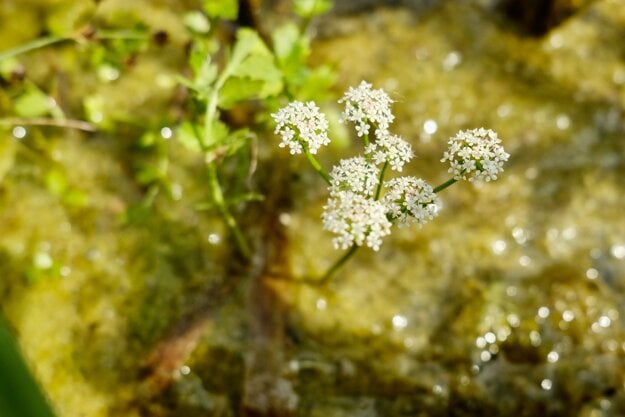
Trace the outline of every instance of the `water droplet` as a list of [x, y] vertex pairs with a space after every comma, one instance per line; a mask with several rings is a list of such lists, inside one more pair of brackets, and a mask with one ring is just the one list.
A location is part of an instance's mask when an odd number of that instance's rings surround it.
[[496, 340], [496, 335], [492, 332], [487, 332], [484, 336], [485, 341], [488, 343], [495, 343], [497, 339]]
[[490, 352], [486, 350], [485, 350], [480, 353], [480, 358], [482, 362], [489, 362], [492, 356]]
[[168, 127], [164, 127], [160, 130], [160, 134], [163, 139], [169, 139], [172, 137], [173, 133], [172, 129]]
[[180, 367], [179, 371], [181, 375], [189, 375], [191, 371], [190, 367], [186, 365], [184, 365]]
[[525, 255], [521, 255], [523, 256], [519, 257], [519, 261], [518, 261], [520, 265], [526, 267], [530, 265], [532, 263], [532, 259], [529, 256]]
[[432, 392], [437, 395], [439, 395], [443, 394], [444, 390], [443, 387], [439, 384], [437, 384], [432, 387]]
[[622, 68], [618, 68], [613, 72], [612, 79], [615, 84], [625, 84], [625, 69]]
[[511, 112], [511, 106], [507, 104], [503, 104], [499, 106], [498, 107], [496, 110], [497, 115], [501, 118], [505, 118], [509, 116]]
[[49, 253], [41, 251], [40, 251], [36, 253], [35, 253], [33, 261], [34, 265], [37, 269], [48, 269], [52, 267], [53, 265], [53, 260]]
[[517, 295], [518, 294], [518, 290], [517, 287], [511, 285], [506, 288], [506, 295], [510, 296], [508, 297], [513, 297]]
[[529, 334], [530, 344], [531, 342], [532, 346], [537, 347], [541, 345], [542, 341], [542, 339], [540, 333], [534, 330], [531, 330]]
[[572, 310], [566, 310], [562, 313], [562, 317], [565, 322], [571, 322], [573, 319], [574, 321], [575, 316]]
[[610, 326], [611, 324], [611, 320], [608, 316], [604, 315], [600, 317], [599, 317], [598, 321], [597, 321], [600, 326], [604, 328], [606, 328]]
[[12, 134], [14, 138], [18, 139], [22, 139], [26, 136], [27, 132], [26, 128], [25, 128], [22, 126], [15, 126], [12, 131]]
[[559, 114], [556, 119], [556, 124], [557, 128], [561, 130], [565, 130], [569, 128], [571, 121], [568, 115], [564, 114]]
[[455, 51], [451, 51], [453, 52], [448, 53], [444, 59], [443, 62], [443, 68], [448, 71], [454, 68], [460, 64], [462, 60], [462, 56], [459, 52]]
[[493, 242], [491, 246], [492, 249], [495, 254], [498, 255], [502, 254], [506, 249], [507, 245], [505, 241], [500, 239]]
[[589, 268], [586, 272], [586, 277], [590, 280], [595, 280], [599, 275], [598, 270], [594, 268]]
[[435, 133], [438, 129], [438, 126], [436, 121], [431, 119], [427, 119], [423, 124], [423, 128], [424, 132], [430, 135]]
[[209, 234], [207, 239], [210, 244], [215, 245], [219, 243], [221, 239], [219, 234], [215, 233], [210, 233], [212, 234]]
[[549, 44], [552, 48], [556, 49], [561, 48], [564, 44], [564, 37], [559, 33], [553, 33], [549, 38]]
[[624, 259], [625, 257], [625, 244], [616, 244], [611, 247], [611, 255], [618, 259]]
[[554, 351], [550, 351], [547, 356], [547, 358], [548, 362], [553, 363], [557, 362], [559, 360], [559, 356], [558, 352]]
[[279, 221], [282, 225], [286, 227], [291, 225], [292, 221], [292, 218], [290, 214], [285, 212], [279, 214]]
[[507, 321], [510, 326], [513, 327], [518, 327], [520, 324], [520, 319], [518, 315], [514, 314], [509, 314], [507, 317]]
[[69, 276], [71, 272], [71, 268], [68, 266], [62, 266], [59, 271], [59, 274], [63, 277], [67, 277]]
[[319, 310], [325, 310], [327, 307], [327, 302], [325, 299], [321, 298], [319, 298], [318, 300], [317, 298], [315, 305], [318, 311]]
[[512, 235], [516, 242], [521, 245], [525, 244], [527, 240], [527, 235], [524, 229], [520, 227], [514, 227], [512, 231]]
[[550, 313], [550, 309], [546, 306], [541, 306], [538, 310], [538, 316], [543, 319], [548, 317]]
[[408, 322], [407, 318], [405, 316], [399, 315], [394, 315], [392, 319], [392, 325], [394, 329], [398, 331], [403, 329], [407, 326]]
[[576, 228], [572, 226], [565, 228], [562, 232], [562, 237], [567, 240], [571, 240], [575, 238], [577, 233]]
[[480, 336], [476, 338], [476, 342], [475, 343], [478, 348], [482, 349], [486, 347], [486, 341], [484, 337]]
[[553, 384], [551, 380], [549, 379], [543, 379], [540, 384], [542, 389], [547, 390], [551, 390]]

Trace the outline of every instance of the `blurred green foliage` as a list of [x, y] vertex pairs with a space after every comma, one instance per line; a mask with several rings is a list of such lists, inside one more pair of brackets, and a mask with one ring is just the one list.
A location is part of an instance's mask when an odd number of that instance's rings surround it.
[[0, 314], [0, 416], [31, 417], [53, 417], [53, 413], [35, 381], [31, 375], [3, 318]]

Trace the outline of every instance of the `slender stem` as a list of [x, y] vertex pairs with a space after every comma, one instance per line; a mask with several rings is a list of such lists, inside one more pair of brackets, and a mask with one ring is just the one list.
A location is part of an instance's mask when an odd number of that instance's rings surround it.
[[358, 245], [354, 244], [351, 248], [340, 257], [333, 265], [323, 276], [319, 282], [320, 283], [324, 283], [339, 269], [352, 257], [359, 247]]
[[379, 198], [381, 191], [383, 183], [385, 172], [387, 168], [388, 164], [388, 160], [387, 162], [386, 160], [381, 170], [379, 178], [379, 182], [376, 190], [374, 199], [377, 201]]
[[369, 134], [367, 134], [369, 133], [365, 134], [363, 139], [364, 139], [365, 150], [369, 145], [370, 141], [369, 138]]
[[0, 61], [37, 49], [45, 47], [53, 44], [58, 43], [69, 40], [73, 40], [73, 38], [69, 37], [51, 36], [36, 39], [32, 41], [7, 50], [1, 53], [0, 54]]
[[445, 189], [453, 184], [458, 181], [454, 178], [450, 178], [450, 179], [434, 188], [432, 192], [437, 193]]
[[49, 126], [73, 129], [89, 132], [96, 132], [96, 127], [87, 121], [68, 119], [60, 119], [60, 120], [48, 118], [9, 118], [0, 118], [0, 126], [30, 125], [33, 126]]
[[318, 172], [328, 185], [332, 184], [331, 183], [329, 175], [325, 172], [319, 163], [314, 156], [314, 155], [311, 154], [307, 148], [305, 148], [305, 153], [309, 161], [315, 170]]
[[212, 163], [207, 165], [212, 196], [214, 201], [225, 220], [227, 225], [231, 232], [234, 238], [238, 248], [243, 256], [248, 260], [251, 256], [251, 251], [243, 234], [237, 224], [232, 214], [228, 208], [224, 198], [222, 189], [218, 179], [216, 167], [214, 163]]

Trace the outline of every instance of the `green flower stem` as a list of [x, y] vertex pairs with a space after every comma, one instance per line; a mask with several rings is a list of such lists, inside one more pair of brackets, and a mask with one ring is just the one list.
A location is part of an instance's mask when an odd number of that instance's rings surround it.
[[54, 44], [74, 39], [71, 37], [48, 36], [46, 37], [42, 37], [10, 49], [0, 53], [0, 61], [20, 55], [30, 51], [48, 46]]
[[358, 250], [359, 246], [355, 244], [353, 244], [350, 249], [341, 256], [333, 265], [323, 276], [319, 282], [321, 284], [325, 283], [328, 279], [332, 277], [336, 271], [342, 267], [354, 254]]
[[246, 259], [250, 259], [251, 255], [251, 251], [244, 236], [232, 214], [228, 208], [224, 198], [223, 193], [217, 174], [216, 165], [213, 163], [207, 164], [212, 197], [215, 203], [225, 220], [227, 225], [230, 230], [241, 253]]
[[383, 166], [381, 170], [379, 178], [379, 182], [377, 186], [374, 198], [376, 201], [379, 200], [380, 195], [383, 183], [385, 172], [388, 166], [388, 161], [386, 161]]
[[437, 193], [445, 189], [453, 184], [458, 181], [454, 178], [450, 178], [450, 179], [434, 188], [432, 192]]
[[305, 153], [309, 161], [315, 170], [318, 172], [328, 185], [332, 184], [331, 183], [329, 175], [326, 173], [314, 156], [309, 151], [305, 146]]
[[367, 134], [369, 133], [365, 134], [363, 140], [364, 138], [364, 142], [365, 150], [369, 145], [370, 141], [369, 140], [369, 134]]

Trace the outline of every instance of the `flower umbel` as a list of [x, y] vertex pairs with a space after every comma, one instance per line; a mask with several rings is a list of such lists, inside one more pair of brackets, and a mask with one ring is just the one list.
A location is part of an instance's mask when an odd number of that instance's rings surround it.
[[373, 161], [377, 164], [389, 163], [391, 169], [401, 172], [404, 165], [410, 161], [414, 156], [413, 150], [411, 145], [399, 136], [386, 131], [376, 131], [376, 141], [368, 145], [365, 150], [365, 154], [370, 155]]
[[371, 127], [385, 131], [394, 120], [394, 116], [391, 112], [391, 105], [393, 101], [382, 89], [372, 89], [372, 85], [363, 80], [357, 88], [350, 87], [343, 97], [337, 102], [345, 104], [345, 109], [342, 115], [342, 120], [355, 123], [355, 129], [359, 137], [368, 135]]
[[372, 198], [379, 183], [379, 171], [377, 167], [369, 162], [362, 156], [359, 156], [341, 160], [338, 165], [334, 166], [330, 174], [331, 182], [329, 190], [331, 195], [335, 195], [343, 191], [349, 191]]
[[497, 133], [489, 129], [479, 128], [459, 132], [453, 137], [449, 139], [449, 148], [444, 154], [441, 162], [450, 161], [450, 167], [448, 172], [452, 173], [455, 180], [464, 179], [471, 181], [480, 180], [488, 181], [497, 179], [497, 175], [503, 171], [503, 163], [508, 160], [509, 154], [505, 152], [498, 137]]
[[420, 227], [428, 221], [433, 219], [438, 213], [439, 200], [437, 196], [433, 191], [432, 187], [422, 179], [407, 176], [395, 178], [385, 183], [386, 193], [382, 200], [388, 210], [388, 214], [391, 219], [397, 221], [399, 226], [407, 226], [412, 222], [417, 223]]
[[312, 154], [316, 154], [317, 150], [322, 146], [331, 143], [327, 135], [328, 123], [324, 114], [320, 112], [315, 103], [311, 101], [306, 103], [295, 101], [282, 108], [276, 113], [272, 114], [272, 117], [276, 123], [275, 133], [280, 135], [282, 139], [280, 147], [289, 147], [291, 154], [300, 154], [306, 149]]
[[350, 191], [341, 191], [333, 194], [329, 199], [322, 215], [323, 228], [339, 236], [332, 239], [335, 249], [346, 249], [355, 244], [359, 246], [366, 245], [376, 251], [379, 250], [383, 237], [390, 234], [391, 223], [387, 218], [385, 205], [381, 202]]

